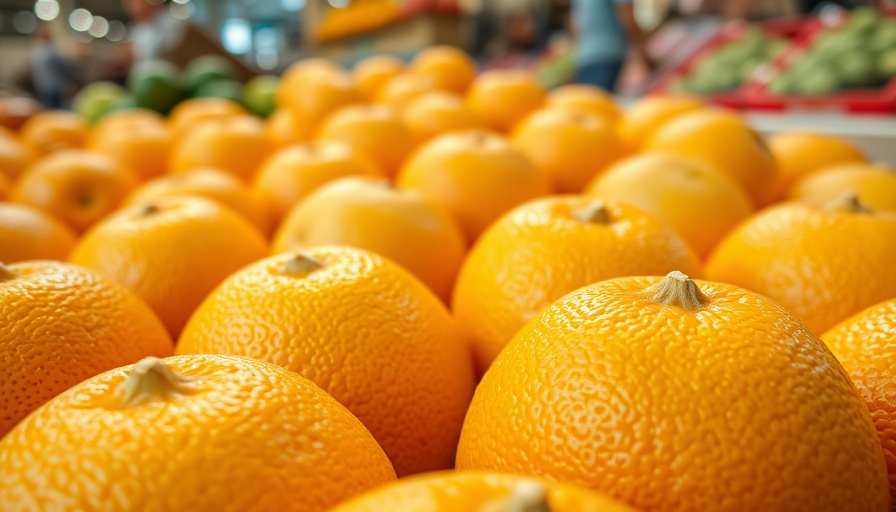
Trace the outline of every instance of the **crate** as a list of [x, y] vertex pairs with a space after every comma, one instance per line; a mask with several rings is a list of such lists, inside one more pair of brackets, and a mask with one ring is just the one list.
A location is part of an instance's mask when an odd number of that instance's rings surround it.
[[[752, 24], [741, 21], [732, 21], [725, 24], [712, 36], [680, 64], [655, 81], [648, 92], [652, 94], [669, 94], [673, 83], [691, 73], [698, 63], [704, 58], [717, 51], [729, 43], [743, 37]], [[792, 40], [800, 35], [807, 22], [807, 18], [797, 17], [788, 17], [764, 22], [757, 25], [769, 36], [783, 37]], [[741, 108], [745, 107], [742, 87], [740, 88], [703, 97], [709, 102], [733, 108]]]
[[[744, 107], [753, 110], [783, 112], [829, 112], [863, 114], [896, 114], [896, 78], [890, 80], [885, 86], [876, 88], [859, 88], [842, 91], [830, 95], [813, 97], [793, 95], [777, 95], [770, 93], [768, 89], [773, 80], [789, 67], [795, 60], [811, 46], [817, 36], [826, 31], [837, 27], [847, 19], [845, 15], [830, 17], [812, 18], [804, 25], [799, 36], [794, 39], [790, 48], [772, 62], [768, 68], [755, 76], [743, 86], [741, 92]], [[896, 10], [889, 10], [884, 13], [886, 17], [896, 17]]]

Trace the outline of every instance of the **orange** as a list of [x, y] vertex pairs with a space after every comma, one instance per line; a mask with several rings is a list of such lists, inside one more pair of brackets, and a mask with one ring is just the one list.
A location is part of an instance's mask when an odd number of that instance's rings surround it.
[[286, 105], [288, 101], [288, 96], [292, 94], [292, 88], [298, 83], [303, 81], [308, 77], [323, 75], [338, 75], [343, 73], [342, 68], [337, 64], [331, 60], [319, 58], [312, 58], [310, 59], [302, 59], [287, 68], [280, 79], [280, 83], [277, 89], [277, 106], [282, 107]]
[[670, 152], [699, 161], [728, 174], [742, 186], [756, 205], [762, 206], [772, 200], [775, 190], [778, 173], [774, 158], [761, 135], [748, 126], [744, 120], [734, 113], [720, 110], [702, 110], [681, 115], [664, 124], [648, 138], [642, 149], [646, 151]]
[[508, 213], [486, 231], [471, 251], [460, 272], [452, 303], [455, 316], [473, 342], [473, 350], [480, 374], [485, 371], [503, 348], [526, 322], [557, 299], [578, 288], [609, 278], [636, 275], [661, 275], [680, 268], [697, 276], [701, 272], [700, 263], [685, 242], [669, 227], [639, 210], [613, 202], [606, 202], [579, 196], [564, 196], [544, 199], [524, 204]]
[[583, 111], [549, 108], [537, 111], [518, 124], [512, 133], [511, 140], [540, 171], [550, 177], [555, 190], [562, 193], [580, 193], [590, 181], [610, 164], [624, 156], [623, 145], [614, 128], [606, 119]]
[[466, 95], [466, 101], [471, 110], [483, 119], [490, 128], [502, 132], [509, 132], [516, 124], [530, 113], [543, 106], [546, 100], [546, 92], [527, 71], [516, 70], [494, 70], [481, 74], [472, 85]]
[[404, 109], [412, 100], [421, 95], [432, 92], [437, 90], [435, 82], [429, 76], [407, 73], [405, 73], [391, 78], [380, 87], [375, 97], [375, 103], [385, 105], [390, 107], [397, 112], [402, 112]]
[[11, 185], [7, 176], [0, 171], [0, 201], [4, 201], [8, 196]]
[[397, 265], [369, 252], [345, 247], [329, 247], [271, 257], [241, 270], [222, 283], [206, 300], [191, 319], [178, 344], [178, 353], [217, 353], [247, 356], [278, 364], [315, 382], [357, 416], [368, 428], [390, 458], [398, 476], [453, 466], [459, 432], [473, 389], [473, 375], [467, 347], [445, 307], [423, 285]]
[[276, 366], [248, 359], [217, 356], [193, 356], [162, 359], [146, 358], [135, 364], [104, 373], [72, 388], [45, 405], [0, 442], [0, 463], [8, 470], [0, 474], [0, 501], [12, 509], [59, 510], [263, 510], [321, 512], [343, 500], [396, 478], [385, 455], [359, 421], [311, 382]]
[[281, 219], [289, 210], [322, 185], [339, 178], [349, 176], [369, 176], [382, 177], [382, 173], [372, 161], [353, 147], [338, 141], [319, 141], [306, 144], [287, 147], [276, 152], [264, 162], [256, 176], [252, 188], [253, 192], [268, 205], [276, 220]]
[[79, 234], [117, 208], [121, 202], [138, 184], [137, 176], [129, 169], [122, 166], [113, 158], [101, 153], [83, 150], [65, 150], [46, 157], [30, 168], [16, 183], [11, 195], [13, 201], [29, 205], [42, 210], [62, 221]]
[[197, 168], [212, 167], [228, 172], [246, 182], [250, 181], [261, 163], [273, 149], [273, 145], [266, 135], [262, 121], [252, 116], [236, 116], [205, 121], [197, 126], [182, 140], [177, 143], [173, 149], [171, 160], [171, 173], [178, 174], [188, 172]]
[[123, 165], [135, 171], [140, 179], [144, 180], [164, 174], [167, 169], [168, 159], [171, 143], [171, 135], [166, 125], [161, 121], [151, 121], [146, 120], [140, 121], [115, 123], [116, 128], [103, 131], [96, 131], [90, 141], [89, 148], [116, 158]]
[[193, 311], [213, 288], [231, 273], [248, 264], [267, 255], [268, 251], [265, 240], [248, 222], [231, 210], [212, 201], [196, 197], [167, 197], [120, 210], [96, 226], [82, 238], [70, 257], [71, 262], [99, 271], [132, 290], [154, 310], [173, 337], [177, 337]]
[[822, 339], [844, 367], [866, 403], [877, 431], [888, 467], [891, 496], [896, 497], [896, 397], [892, 392], [896, 379], [894, 364], [896, 360], [896, 299], [892, 299], [873, 306], [840, 323], [824, 334]]
[[312, 127], [305, 120], [295, 117], [289, 110], [280, 108], [274, 111], [265, 122], [265, 131], [274, 148], [281, 148], [291, 144], [302, 143], [309, 141], [312, 136]]
[[896, 273], [892, 269], [893, 257], [896, 252], [896, 213], [869, 210], [853, 196], [840, 198], [828, 205], [789, 203], [761, 212], [735, 229], [720, 245], [707, 263], [707, 278], [741, 286], [776, 300], [807, 323], [814, 332], [821, 334], [836, 323], [874, 304], [896, 296]]
[[21, 128], [20, 133], [21, 140], [33, 150], [37, 155], [42, 156], [59, 150], [80, 148], [84, 146], [88, 129], [86, 122], [77, 114], [64, 111], [45, 111], [37, 114], [27, 120]]
[[463, 99], [455, 94], [441, 91], [435, 91], [417, 96], [408, 103], [402, 112], [402, 120], [419, 141], [423, 142], [445, 133], [473, 129], [485, 128], [483, 121], [467, 107]]
[[380, 88], [390, 79], [403, 73], [404, 71], [404, 63], [399, 59], [395, 57], [386, 55], [377, 55], [363, 59], [355, 66], [352, 72], [352, 76], [359, 91], [365, 100], [370, 101], [374, 100]]
[[607, 120], [608, 122], [613, 123], [618, 119], [621, 113], [620, 109], [615, 103], [611, 95], [601, 88], [584, 84], [570, 84], [556, 88], [548, 95], [547, 106], [551, 107], [583, 111]]
[[819, 170], [839, 164], [858, 163], [868, 162], [861, 150], [847, 140], [838, 137], [805, 132], [786, 132], [773, 135], [769, 139], [769, 147], [779, 166], [780, 174], [778, 185], [778, 191], [779, 197], [783, 197], [794, 183], [807, 176]]
[[701, 259], [707, 258], [713, 249], [729, 231], [752, 214], [753, 210], [749, 198], [731, 177], [702, 163], [672, 154], [647, 152], [618, 162], [594, 180], [587, 190], [588, 195], [620, 201], [645, 211], [673, 227], [689, 244]]
[[501, 136], [481, 131], [468, 131], [446, 134], [434, 139], [422, 147], [408, 159], [397, 179], [398, 188], [418, 190], [426, 197], [451, 212], [460, 225], [468, 242], [472, 242], [496, 219], [506, 211], [525, 201], [549, 194], [551, 190], [547, 177], [538, 171], [521, 152]]
[[130, 205], [148, 203], [163, 197], [182, 196], [198, 196], [213, 200], [239, 213], [263, 234], [267, 236], [272, 230], [272, 222], [266, 205], [250, 191], [247, 185], [228, 173], [210, 168], [198, 168], [185, 174], [156, 178], [145, 183], [131, 194], [124, 203]]
[[31, 260], [66, 260], [77, 240], [76, 235], [66, 226], [54, 218], [39, 210], [20, 204], [0, 202], [0, 262], [9, 263]]
[[283, 220], [274, 241], [273, 248], [274, 252], [285, 252], [325, 245], [347, 245], [368, 250], [389, 258], [416, 276], [446, 303], [449, 299], [455, 278], [466, 253], [466, 244], [462, 233], [451, 216], [414, 191], [394, 189], [386, 179], [369, 177], [341, 178], [323, 186], [311, 194]]
[[458, 468], [529, 474], [598, 490], [644, 511], [695, 511], [888, 510], [890, 499], [884, 460], [869, 414], [842, 367], [815, 335], [774, 301], [729, 285], [691, 280], [679, 271], [665, 277], [635, 277], [606, 280], [564, 296], [528, 323], [505, 349], [479, 384], [464, 424], [457, 459]]
[[14, 181], [25, 172], [25, 171], [35, 160], [35, 156], [32, 150], [28, 146], [18, 139], [10, 137], [0, 136], [0, 173], [10, 181]]
[[639, 100], [621, 114], [617, 127], [619, 134], [628, 148], [633, 151], [638, 151], [654, 132], [666, 123], [684, 114], [704, 109], [703, 103], [697, 98], [678, 96], [662, 96], [652, 95]]
[[790, 189], [788, 195], [789, 199], [824, 203], [834, 199], [845, 191], [856, 193], [868, 207], [875, 209], [896, 212], [896, 169], [881, 165], [855, 163], [839, 165], [813, 173], [796, 182]]
[[388, 107], [380, 105], [364, 105], [345, 108], [334, 114], [322, 124], [317, 133], [317, 140], [335, 140], [344, 142], [371, 158], [378, 167], [389, 176], [394, 176], [406, 158], [416, 146], [413, 134], [397, 115]]
[[305, 120], [314, 127], [332, 113], [344, 107], [361, 102], [362, 98], [350, 76], [342, 72], [327, 72], [325, 73], [312, 73], [303, 75], [297, 84], [287, 79], [281, 81], [278, 92], [278, 105], [291, 111], [297, 118]]
[[140, 108], [117, 111], [113, 112], [103, 117], [94, 124], [87, 137], [87, 144], [90, 145], [94, 139], [103, 137], [131, 126], [136, 126], [144, 123], [155, 124], [160, 122], [165, 123], [165, 118], [160, 114], [151, 110]]
[[[48, 400], [87, 378], [150, 355], [167, 356], [173, 349], [171, 340], [151, 310], [131, 293], [94, 272], [62, 262], [32, 261], [7, 265], [0, 264], [0, 314], [4, 320], [0, 329], [0, 409], [0, 436], [5, 443], [10, 437], [3, 437], [15, 425]], [[5, 459], [0, 474], [0, 488], [9, 491], [8, 479], [16, 473]], [[0, 489], [0, 502], [7, 509], [13, 508]]]
[[209, 98], [194, 98], [185, 100], [173, 108], [168, 119], [168, 124], [174, 138], [180, 139], [186, 136], [198, 125], [208, 120], [237, 117], [248, 115], [246, 109], [241, 105], [229, 99], [207, 97]]
[[476, 77], [476, 63], [468, 54], [454, 47], [445, 45], [428, 47], [419, 52], [412, 61], [409, 68], [412, 73], [429, 77], [433, 80], [438, 89], [455, 92], [461, 94], [465, 92]]
[[374, 489], [334, 508], [331, 512], [421, 512], [494, 511], [602, 512], [634, 512], [630, 508], [601, 495], [576, 486], [549, 482], [536, 478], [497, 473], [468, 471], [464, 472], [445, 471], [415, 476]]

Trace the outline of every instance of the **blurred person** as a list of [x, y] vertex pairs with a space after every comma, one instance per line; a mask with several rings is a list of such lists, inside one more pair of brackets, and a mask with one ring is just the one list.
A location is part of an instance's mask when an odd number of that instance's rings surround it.
[[49, 27], [42, 25], [36, 30], [30, 54], [30, 62], [32, 71], [33, 83], [36, 97], [44, 106], [50, 109], [61, 109], [66, 107], [72, 97], [83, 83], [76, 65], [58, 50]]
[[649, 68], [654, 67], [646, 49], [646, 37], [636, 22], [632, 0], [572, 0], [570, 23], [570, 29], [576, 43], [577, 82], [599, 86], [609, 91], [614, 91], [619, 77], [630, 51], [632, 56]]
[[165, 53], [177, 47], [183, 38], [185, 31], [185, 23], [173, 17], [169, 11], [167, 4], [162, 0], [122, 0], [125, 10], [135, 23], [133, 31], [133, 42], [131, 48], [131, 59], [134, 64], [150, 60], [156, 60], [162, 58]]

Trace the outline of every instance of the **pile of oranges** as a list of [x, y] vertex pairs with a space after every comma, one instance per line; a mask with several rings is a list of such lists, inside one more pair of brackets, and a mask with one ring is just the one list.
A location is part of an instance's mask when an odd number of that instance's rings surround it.
[[649, 97], [624, 110], [600, 89], [575, 84], [546, 92], [527, 74], [513, 70], [478, 74], [471, 58], [456, 49], [425, 49], [408, 65], [390, 57], [369, 58], [349, 73], [322, 59], [301, 60], [283, 75], [276, 113], [262, 121], [226, 99], [193, 99], [180, 104], [167, 119], [143, 110], [119, 111], [90, 126], [69, 112], [43, 112], [0, 139], [0, 510], [544, 511], [893, 510], [896, 493], [896, 170], [872, 162], [850, 141], [809, 133], [783, 133], [764, 139], [738, 115], [689, 98]]

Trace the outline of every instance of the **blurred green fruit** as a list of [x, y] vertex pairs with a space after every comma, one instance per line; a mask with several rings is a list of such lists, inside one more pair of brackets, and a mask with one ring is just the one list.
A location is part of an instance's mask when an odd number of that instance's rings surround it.
[[878, 53], [887, 51], [892, 49], [896, 49], [896, 19], [885, 19], [880, 22], [871, 37], [869, 44], [869, 48], [873, 51]]
[[877, 24], [881, 17], [879, 12], [875, 7], [867, 6], [863, 6], [853, 10], [846, 25], [849, 30], [853, 31], [866, 33], [875, 29]]
[[886, 51], [882, 52], [878, 58], [877, 65], [877, 71], [879, 76], [888, 80], [896, 76], [896, 46]]
[[228, 99], [241, 104], [243, 100], [243, 86], [239, 83], [233, 80], [227, 79], [223, 79], [206, 83], [202, 85], [194, 91], [193, 97], [202, 97], [221, 98]]
[[877, 81], [877, 63], [875, 59], [867, 54], [856, 53], [841, 56], [836, 63], [836, 74], [839, 81], [844, 85], [850, 87], [866, 87], [874, 85]]
[[276, 107], [276, 92], [279, 84], [279, 80], [276, 76], [263, 75], [255, 77], [247, 82], [243, 91], [243, 102], [250, 111], [261, 117], [266, 117], [272, 113]]
[[184, 73], [186, 84], [189, 91], [195, 96], [197, 90], [210, 83], [225, 80], [235, 80], [235, 74], [232, 66], [230, 62], [224, 58], [216, 55], [206, 55], [192, 60], [187, 66]]
[[127, 96], [125, 89], [114, 83], [101, 81], [92, 83], [81, 89], [74, 98], [72, 104], [73, 109], [89, 123], [94, 123], [104, 114], [107, 109], [117, 101]]
[[141, 108], [136, 101], [131, 95], [127, 94], [126, 95], [116, 100], [106, 107], [99, 117], [99, 119], [114, 112]]
[[793, 91], [797, 94], [808, 96], [823, 96], [831, 94], [837, 91], [840, 85], [832, 70], [825, 67], [820, 67], [802, 75], [795, 75], [793, 82]]
[[132, 70], [128, 78], [128, 88], [138, 106], [165, 114], [173, 108], [184, 96], [184, 90], [178, 70], [171, 64], [160, 61], [150, 61], [136, 65]]

